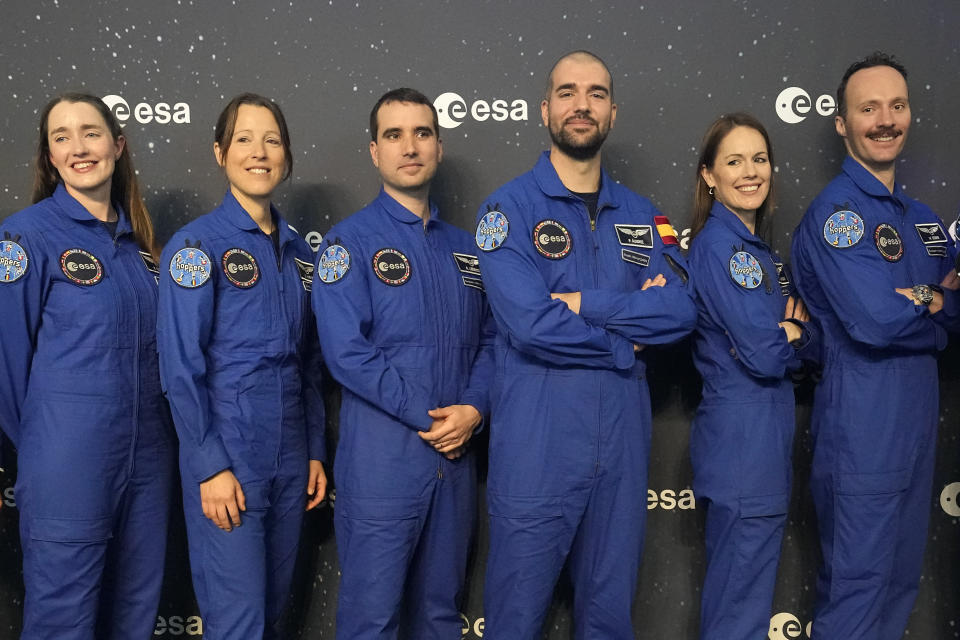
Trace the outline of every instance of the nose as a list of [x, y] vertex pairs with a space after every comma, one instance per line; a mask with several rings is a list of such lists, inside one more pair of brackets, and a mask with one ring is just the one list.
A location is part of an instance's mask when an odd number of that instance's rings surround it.
[[255, 140], [251, 147], [251, 156], [255, 158], [262, 158], [266, 157], [266, 146], [264, 140]]
[[757, 173], [756, 164], [752, 159], [747, 159], [744, 163], [744, 173], [745, 177], [754, 177]]
[[84, 156], [87, 152], [85, 137], [81, 135], [79, 136], [70, 136], [70, 154], [77, 156]]
[[414, 137], [406, 135], [402, 137], [401, 146], [402, 153], [406, 156], [415, 156], [417, 153]]
[[894, 118], [895, 112], [893, 108], [888, 106], [886, 106], [879, 109], [879, 114], [878, 123], [882, 126], [893, 126], [895, 120]]
[[585, 92], [577, 92], [574, 98], [574, 102], [573, 106], [575, 110], [587, 113], [590, 111], [589, 103]]

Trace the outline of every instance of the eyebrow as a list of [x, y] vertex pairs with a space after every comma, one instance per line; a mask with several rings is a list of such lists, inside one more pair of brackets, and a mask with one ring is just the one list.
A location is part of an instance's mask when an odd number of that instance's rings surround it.
[[[609, 94], [609, 89], [607, 86], [599, 84], [594, 84], [589, 87], [587, 91], [594, 91], [599, 90]], [[553, 90], [556, 92], [567, 89], [575, 89], [577, 85], [574, 83], [567, 83], [560, 85]]]
[[[85, 124], [80, 126], [81, 131], [92, 130], [102, 130], [106, 129], [101, 125], [93, 124]], [[65, 132], [69, 130], [65, 125], [49, 131], [49, 135]]]

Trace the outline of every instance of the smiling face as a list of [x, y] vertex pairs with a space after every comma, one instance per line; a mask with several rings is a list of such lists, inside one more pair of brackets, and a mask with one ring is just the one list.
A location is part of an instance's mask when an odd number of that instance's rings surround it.
[[416, 194], [428, 189], [442, 159], [442, 144], [435, 129], [433, 112], [428, 105], [396, 101], [383, 103], [377, 112], [377, 139], [370, 142], [370, 153], [373, 164], [378, 170], [383, 181], [385, 191], [393, 197], [403, 194]]
[[572, 55], [561, 60], [552, 71], [549, 92], [541, 105], [542, 120], [550, 133], [554, 148], [577, 160], [586, 160], [596, 156], [616, 119], [616, 106], [612, 101], [611, 78], [603, 64], [589, 57]]
[[844, 139], [848, 154], [874, 174], [891, 170], [905, 143], [911, 119], [906, 80], [896, 69], [883, 65], [860, 69], [849, 77], [845, 90], [846, 114], [835, 118], [836, 130]]
[[772, 169], [769, 160], [769, 152], [763, 135], [754, 128], [743, 126], [736, 126], [724, 137], [717, 148], [717, 153], [712, 166], [701, 168], [701, 175], [709, 187], [714, 188], [714, 197], [741, 218], [752, 216], [764, 202], [769, 194]]
[[47, 138], [50, 163], [58, 172], [68, 192], [76, 198], [92, 198], [100, 201], [109, 199], [115, 165], [123, 150], [124, 140], [122, 136], [114, 139], [106, 122], [96, 108], [84, 102], [61, 101], [52, 108], [47, 119]]
[[245, 197], [257, 202], [268, 201], [278, 184], [284, 179], [286, 170], [286, 155], [278, 123], [269, 109], [265, 107], [241, 103], [238, 108], [232, 136], [225, 154], [221, 152], [219, 143], [214, 142], [214, 152], [219, 164], [224, 168], [232, 192], [242, 203]]

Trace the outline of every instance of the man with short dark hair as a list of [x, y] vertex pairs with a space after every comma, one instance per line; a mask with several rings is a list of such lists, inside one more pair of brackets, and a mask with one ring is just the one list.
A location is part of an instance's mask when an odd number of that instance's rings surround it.
[[928, 207], [906, 196], [895, 180], [895, 163], [902, 150], [912, 121], [904, 67], [888, 55], [876, 53], [850, 66], [838, 87], [836, 129], [848, 151], [841, 172], [812, 202], [794, 235], [792, 256], [799, 289], [810, 311], [822, 327], [824, 373], [815, 395], [812, 429], [815, 443], [810, 485], [818, 515], [823, 562], [819, 575], [812, 637], [819, 640], [895, 640], [902, 637], [917, 593], [930, 508], [938, 416], [938, 376], [936, 354], [946, 346], [946, 330], [960, 327], [960, 298], [953, 269], [953, 248], [943, 222]]
[[696, 313], [674, 230], [650, 202], [615, 182], [601, 167], [600, 149], [616, 118], [610, 71], [595, 54], [578, 50], [563, 57], [554, 65], [540, 114], [553, 142], [532, 170], [494, 192], [480, 209], [476, 234], [488, 297], [499, 327], [488, 480], [490, 542], [485, 591], [485, 639], [532, 640], [541, 636], [543, 623], [561, 567], [568, 561], [574, 588], [574, 626], [576, 639], [633, 640], [631, 607], [636, 588], [645, 520], [651, 413], [642, 347], [677, 340], [693, 329]]
[[324, 358], [334, 378], [343, 385], [339, 442], [335, 459], [336, 499], [334, 519], [341, 573], [336, 632], [340, 640], [397, 638], [399, 633], [412, 640], [447, 640], [461, 636], [459, 608], [470, 540], [476, 518], [476, 468], [470, 440], [488, 409], [495, 325], [485, 299], [479, 265], [470, 234], [441, 221], [428, 193], [443, 154], [434, 107], [419, 91], [400, 89], [386, 93], [372, 109], [370, 154], [384, 185], [377, 199], [331, 229], [319, 254], [312, 299]]

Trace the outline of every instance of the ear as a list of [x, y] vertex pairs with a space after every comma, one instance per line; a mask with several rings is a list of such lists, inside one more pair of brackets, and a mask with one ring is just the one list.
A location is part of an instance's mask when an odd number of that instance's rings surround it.
[[614, 102], [611, 106], [611, 111], [610, 128], [612, 129], [615, 123], [617, 114], [617, 104]]
[[220, 150], [220, 146], [218, 142], [214, 142], [213, 147], [213, 151], [215, 155], [215, 158], [219, 166], [222, 167], [224, 166], [224, 160]]
[[541, 103], [541, 116], [543, 125], [549, 129], [549, 101], [545, 98]]
[[379, 168], [378, 148], [376, 141], [371, 141], [369, 144], [369, 149], [373, 165], [377, 168]]
[[845, 120], [842, 116], [838, 115], [835, 118], [835, 125], [836, 131], [841, 137], [846, 138], [847, 136]]
[[438, 136], [437, 140], [438, 150], [438, 157], [437, 159], [438, 163], [442, 162], [443, 156], [443, 147], [442, 140]]
[[125, 138], [123, 135], [119, 135], [115, 140], [115, 161], [121, 157], [123, 150], [125, 146]]
[[716, 185], [716, 181], [713, 176], [709, 168], [703, 165], [700, 170], [700, 174], [702, 178], [709, 188], [714, 188]]

